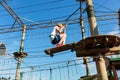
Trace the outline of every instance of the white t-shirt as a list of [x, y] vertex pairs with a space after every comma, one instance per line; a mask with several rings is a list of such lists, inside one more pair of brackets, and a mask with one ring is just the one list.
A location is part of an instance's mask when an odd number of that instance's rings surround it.
[[61, 33], [63, 31], [64, 27], [61, 28], [57, 26], [56, 25], [53, 29], [53, 30], [50, 35], [52, 35], [50, 37], [51, 41], [56, 37], [54, 36], [59, 35], [59, 32], [57, 31], [58, 29]]

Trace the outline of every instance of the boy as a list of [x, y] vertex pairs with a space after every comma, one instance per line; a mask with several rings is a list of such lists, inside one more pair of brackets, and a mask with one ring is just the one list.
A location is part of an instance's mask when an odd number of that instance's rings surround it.
[[65, 28], [66, 26], [60, 23], [58, 23], [53, 29], [52, 33], [50, 35], [50, 39], [52, 44], [58, 44], [56, 46], [58, 47], [63, 45], [64, 44], [65, 44], [66, 37]]

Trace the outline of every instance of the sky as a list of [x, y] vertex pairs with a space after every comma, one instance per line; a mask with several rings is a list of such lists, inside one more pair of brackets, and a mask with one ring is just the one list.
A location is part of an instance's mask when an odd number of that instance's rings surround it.
[[[82, 76], [86, 75], [85, 70], [85, 65], [81, 64], [83, 63], [82, 57], [78, 58], [76, 56], [76, 52], [71, 52], [70, 50], [58, 53], [53, 57], [51, 57], [43, 52], [45, 51], [43, 50], [50, 48], [55, 47], [55, 45], [52, 45], [49, 38], [49, 34], [50, 34], [54, 26], [59, 22], [67, 24], [66, 32], [67, 34], [66, 44], [73, 42], [77, 42], [81, 40], [82, 40], [81, 33], [81, 29], [79, 23], [80, 11], [78, 10], [75, 14], [70, 17], [70, 15], [76, 11], [79, 8], [80, 4], [75, 0], [23, 0], [25, 1], [17, 0], [7, 0], [8, 3], [19, 17], [20, 17], [21, 21], [26, 25], [27, 29], [25, 37], [24, 46], [24, 51], [29, 55], [25, 58], [23, 58], [21, 66], [21, 73], [23, 73], [23, 79], [26, 80], [64, 80], [62, 79], [69, 80], [77, 80]], [[1, 56], [0, 59], [0, 77], [8, 77], [10, 76], [13, 80], [14, 78], [15, 70], [17, 65], [17, 61], [14, 58], [14, 57], [13, 53], [19, 51], [21, 41], [22, 29], [21, 25], [20, 25], [16, 22], [15, 21], [1, 5], [0, 7], [0, 42], [4, 43], [6, 46], [6, 56]], [[118, 15], [117, 13], [120, 7], [120, 3], [119, 0], [93, 0], [98, 29], [99, 31], [99, 35], [106, 34], [120, 35], [119, 34]], [[90, 34], [90, 30], [87, 15], [85, 8], [86, 8], [86, 5], [83, 1], [82, 5], [82, 9], [84, 10], [83, 14], [85, 31], [85, 37], [87, 37], [91, 36]], [[96, 73], [96, 69], [95, 64], [92, 60], [92, 58], [89, 60], [93, 62], [90, 63], [90, 71], [91, 75]], [[68, 22], [65, 20], [69, 18]]]

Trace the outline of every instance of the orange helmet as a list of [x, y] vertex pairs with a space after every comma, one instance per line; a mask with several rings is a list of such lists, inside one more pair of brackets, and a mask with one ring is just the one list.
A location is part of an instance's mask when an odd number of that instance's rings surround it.
[[62, 27], [63, 25], [60, 23], [57, 24], [58, 27]]

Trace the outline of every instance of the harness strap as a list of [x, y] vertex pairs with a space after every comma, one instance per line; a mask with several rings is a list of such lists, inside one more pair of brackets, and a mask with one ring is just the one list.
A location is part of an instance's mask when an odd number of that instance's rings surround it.
[[49, 37], [54, 36], [56, 36], [54, 34], [50, 34]]

